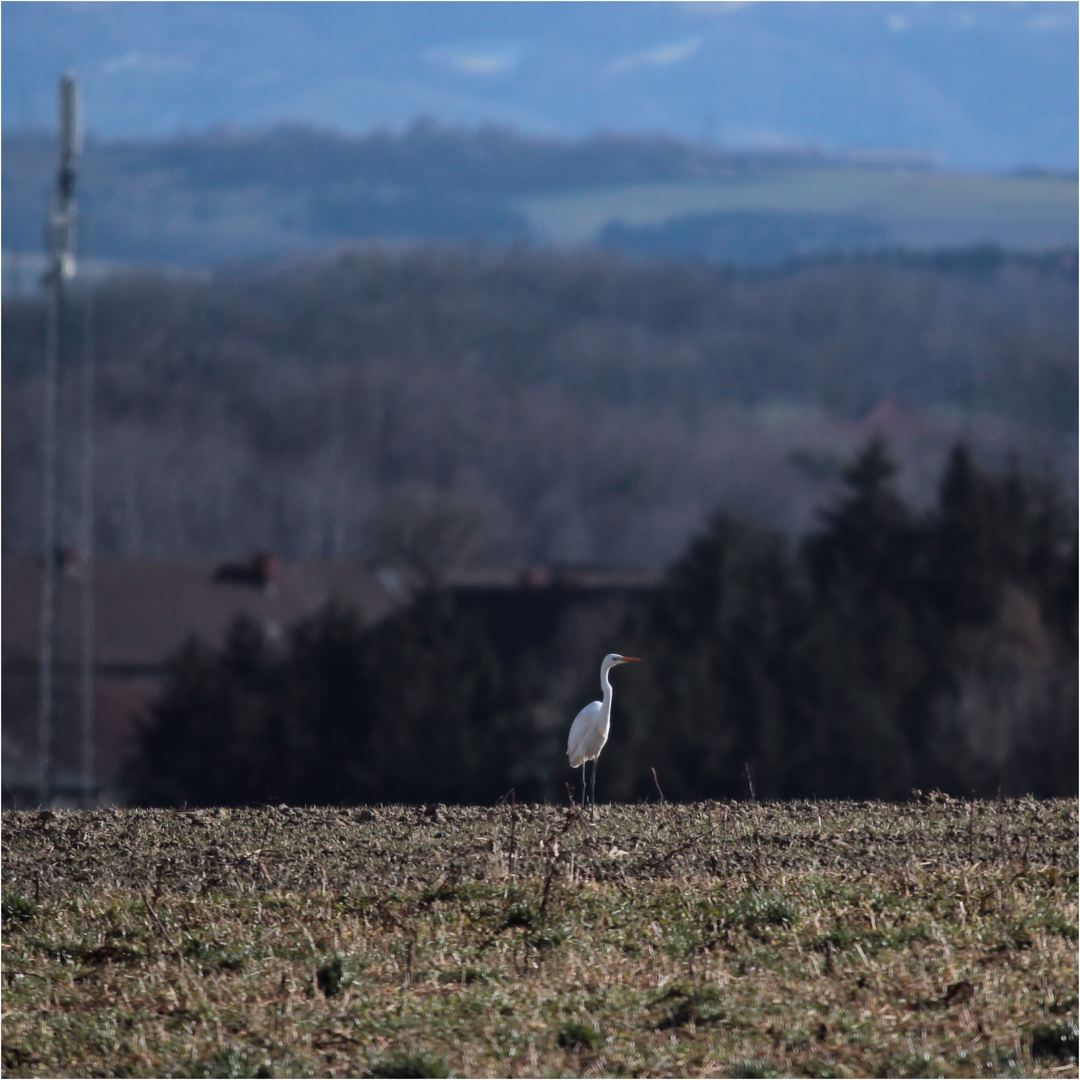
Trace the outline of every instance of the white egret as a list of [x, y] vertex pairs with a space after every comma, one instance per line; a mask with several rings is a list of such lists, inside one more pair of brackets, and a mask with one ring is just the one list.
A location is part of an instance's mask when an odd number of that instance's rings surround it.
[[602, 701], [595, 701], [583, 708], [573, 722], [569, 735], [567, 753], [572, 768], [582, 767], [582, 808], [584, 812], [586, 792], [586, 762], [593, 760], [591, 785], [592, 791], [591, 820], [595, 820], [595, 784], [598, 758], [608, 739], [613, 692], [609, 677], [610, 669], [621, 664], [640, 662], [639, 658], [610, 654], [603, 659], [600, 676], [603, 695]]

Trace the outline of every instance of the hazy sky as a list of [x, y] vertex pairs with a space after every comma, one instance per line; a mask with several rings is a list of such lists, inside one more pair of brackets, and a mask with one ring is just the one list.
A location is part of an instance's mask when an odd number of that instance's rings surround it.
[[1077, 168], [1078, 5], [1073, 3], [45, 3], [6, 0], [2, 14], [2, 118], [4, 131], [53, 125], [56, 76], [68, 66], [84, 84], [88, 130], [104, 137], [161, 136], [225, 124], [241, 127], [296, 120], [353, 132], [404, 126], [423, 115], [451, 124], [500, 123], [536, 133], [576, 137], [597, 130], [668, 132], [738, 148], [813, 144], [829, 150], [868, 148], [929, 152], [945, 165], [968, 168]]

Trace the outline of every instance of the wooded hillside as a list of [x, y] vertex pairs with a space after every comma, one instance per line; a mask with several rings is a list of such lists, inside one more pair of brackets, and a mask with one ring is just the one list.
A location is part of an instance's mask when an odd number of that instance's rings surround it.
[[[111, 281], [96, 294], [89, 323], [80, 302], [73, 303], [68, 379], [74, 379], [81, 333], [91, 325], [96, 362], [96, 544], [102, 553], [180, 557], [277, 550], [287, 557], [389, 556], [416, 522], [438, 520], [461, 539], [444, 558], [656, 565], [680, 552], [688, 536], [721, 506], [796, 533], [807, 527], [850, 453], [877, 429], [888, 437], [901, 466], [900, 488], [918, 507], [930, 499], [947, 449], [959, 436], [969, 440], [978, 459], [999, 468], [1016, 452], [1029, 469], [1055, 471], [1073, 488], [1077, 397], [1076, 260], [1023, 258], [976, 252], [944, 259], [825, 261], [768, 273], [735, 273], [699, 264], [641, 264], [602, 254], [435, 248], [396, 253], [374, 248], [217, 273], [205, 281], [139, 276]], [[39, 526], [43, 309], [36, 301], [3, 305], [3, 543], [7, 552], [36, 551]]]

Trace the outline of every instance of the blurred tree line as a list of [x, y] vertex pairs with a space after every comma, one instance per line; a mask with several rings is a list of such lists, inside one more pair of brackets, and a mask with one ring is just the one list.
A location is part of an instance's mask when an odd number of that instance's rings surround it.
[[[1065, 795], [1077, 791], [1077, 531], [1075, 513], [1057, 486], [1014, 468], [998, 475], [981, 469], [963, 444], [952, 449], [933, 508], [916, 514], [896, 490], [894, 465], [882, 440], [872, 440], [844, 471], [842, 491], [799, 545], [744, 520], [720, 514], [672, 565], [649, 607], [619, 628], [609, 647], [646, 659], [617, 684], [612, 734], [599, 784], [606, 799], [648, 799], [655, 767], [668, 798], [688, 799], [742, 796], [748, 770], [760, 797], [899, 798], [917, 787], [990, 795], [997, 791]], [[562, 754], [537, 735], [530, 708], [542, 692], [529, 657], [501, 664], [482, 623], [459, 615], [449, 594], [428, 588], [409, 607], [367, 631], [349, 613], [331, 608], [293, 629], [287, 647], [278, 651], [251, 623], [237, 622], [220, 653], [192, 641], [172, 662], [169, 686], [156, 706], [130, 777], [135, 799], [147, 803], [438, 801], [488, 802], [515, 786], [519, 797], [551, 796], [570, 775]], [[599, 654], [582, 658], [582, 704], [594, 695]], [[535, 779], [537, 758], [543, 757], [548, 780]]]
[[[286, 558], [378, 557], [380, 538], [395, 531], [426, 532], [426, 518], [472, 522], [472, 548], [488, 559], [650, 566], [669, 561], [717, 505], [790, 533], [804, 531], [847, 454], [866, 437], [865, 417], [884, 400], [898, 404], [893, 449], [904, 466], [905, 495], [919, 506], [928, 502], [947, 447], [962, 433], [983, 460], [1001, 466], [1012, 450], [1075, 481], [1077, 309], [1076, 260], [988, 252], [811, 262], [770, 272], [735, 272], [696, 263], [643, 263], [604, 253], [446, 248], [389, 251], [373, 248], [258, 267], [239, 267], [200, 279], [138, 276], [110, 281], [95, 295], [90, 320], [96, 357], [96, 550], [104, 555], [167, 558], [214, 557], [272, 548]], [[39, 301], [3, 305], [2, 494], [4, 552], [37, 551], [40, 532], [43, 312]], [[62, 430], [75, 429], [74, 395], [63, 396]], [[72, 341], [70, 377], [77, 380], [80, 342]]]
[[168, 686], [143, 734], [141, 754], [130, 770], [135, 801], [163, 805], [222, 805], [285, 800], [295, 804], [413, 801], [491, 801], [506, 790], [505, 778], [524, 750], [526, 697], [507, 678], [480, 626], [458, 616], [448, 595], [431, 589], [422, 592], [409, 607], [365, 631], [354, 613], [331, 605], [292, 629], [284, 650], [271, 645], [259, 624], [241, 617], [235, 621], [220, 652], [192, 639], [172, 661]]

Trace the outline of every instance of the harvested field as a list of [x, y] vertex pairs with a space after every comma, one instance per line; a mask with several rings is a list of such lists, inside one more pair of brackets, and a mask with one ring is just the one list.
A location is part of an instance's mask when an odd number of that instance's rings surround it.
[[22, 811], [3, 814], [3, 1071], [5, 1076], [896, 1076], [1077, 1075], [1077, 805], [1075, 801], [962, 802], [943, 798], [908, 804], [796, 803], [603, 806], [591, 826], [572, 809], [546, 806]]

